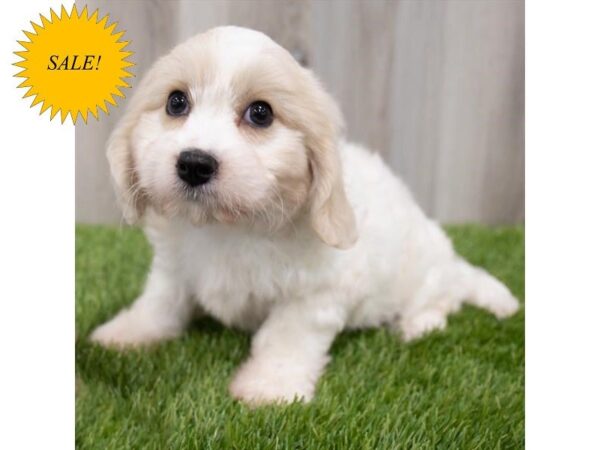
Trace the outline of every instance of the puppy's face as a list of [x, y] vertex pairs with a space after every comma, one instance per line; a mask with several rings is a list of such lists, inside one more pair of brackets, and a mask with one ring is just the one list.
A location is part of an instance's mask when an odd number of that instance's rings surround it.
[[108, 152], [111, 168], [126, 215], [135, 221], [149, 207], [168, 218], [181, 217], [199, 225], [209, 222], [234, 223], [273, 230], [293, 221], [301, 214], [308, 213], [313, 228], [324, 242], [337, 247], [347, 247], [355, 241], [354, 216], [344, 194], [337, 150], [341, 121], [338, 109], [310, 72], [300, 67], [287, 52], [261, 33], [234, 27], [224, 27], [211, 30], [180, 45], [156, 63], [141, 83], [126, 115], [112, 137]]

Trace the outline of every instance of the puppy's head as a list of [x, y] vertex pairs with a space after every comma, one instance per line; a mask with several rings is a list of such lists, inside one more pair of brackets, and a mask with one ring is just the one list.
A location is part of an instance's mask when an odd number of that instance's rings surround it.
[[197, 224], [216, 221], [257, 227], [278, 228], [306, 214], [314, 231], [326, 244], [347, 249], [356, 239], [354, 215], [344, 192], [338, 150], [342, 121], [338, 108], [313, 75], [296, 63], [290, 54], [262, 33], [235, 27], [220, 27], [192, 38], [156, 62], [140, 84], [125, 115], [111, 137], [108, 154], [112, 174], [126, 219], [135, 223], [149, 207], [168, 217], [183, 217]]

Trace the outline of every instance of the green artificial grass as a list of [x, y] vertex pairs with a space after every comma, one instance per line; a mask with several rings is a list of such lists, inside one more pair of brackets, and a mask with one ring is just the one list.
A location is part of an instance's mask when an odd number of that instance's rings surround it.
[[[524, 444], [524, 311], [502, 322], [485, 312], [468, 306], [450, 319], [447, 331], [434, 333], [417, 342], [406, 344], [384, 329], [342, 333], [332, 347], [332, 360], [318, 385], [316, 399], [307, 405], [271, 406], [253, 410], [231, 399], [227, 391], [228, 381], [249, 350], [249, 336], [209, 320], [198, 321], [183, 338], [147, 349], [121, 353], [91, 345], [86, 339], [93, 328], [108, 319], [140, 293], [152, 254], [140, 230], [85, 226], [76, 227], [76, 444], [79, 449], [468, 449], [522, 448]], [[476, 226], [448, 227], [458, 252], [503, 280], [521, 301], [524, 294], [524, 231], [522, 227], [493, 229]]]

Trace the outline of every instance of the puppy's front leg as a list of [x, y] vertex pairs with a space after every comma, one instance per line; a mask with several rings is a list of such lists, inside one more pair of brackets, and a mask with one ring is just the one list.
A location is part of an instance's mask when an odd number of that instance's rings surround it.
[[345, 312], [341, 307], [331, 303], [332, 298], [314, 298], [309, 301], [290, 302], [276, 306], [252, 340], [251, 355], [238, 371], [230, 386], [230, 393], [236, 398], [252, 405], [292, 402], [296, 399], [308, 402], [313, 396], [316, 383], [329, 359], [328, 350], [337, 333], [343, 329], [345, 321]]
[[154, 264], [143, 293], [134, 303], [131, 307], [124, 309], [109, 321], [95, 329], [91, 336], [91, 340], [106, 346], [122, 348], [129, 346], [137, 346], [175, 337], [181, 334], [189, 322], [193, 314], [193, 305], [181, 286], [168, 272]]

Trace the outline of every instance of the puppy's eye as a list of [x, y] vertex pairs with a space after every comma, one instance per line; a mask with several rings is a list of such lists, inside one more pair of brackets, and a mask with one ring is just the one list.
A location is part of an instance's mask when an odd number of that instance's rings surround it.
[[189, 103], [187, 98], [185, 94], [181, 91], [172, 91], [169, 95], [166, 107], [166, 111], [168, 115], [175, 116], [179, 116], [187, 114], [189, 111]]
[[250, 104], [244, 114], [244, 120], [252, 126], [264, 128], [270, 126], [273, 121], [273, 113], [270, 105], [263, 101], [257, 101]]

